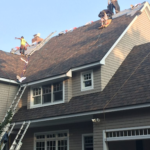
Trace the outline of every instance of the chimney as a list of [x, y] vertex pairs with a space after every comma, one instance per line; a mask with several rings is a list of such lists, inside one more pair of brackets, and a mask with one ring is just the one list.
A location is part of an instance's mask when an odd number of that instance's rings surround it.
[[40, 37], [40, 33], [37, 34], [33, 35], [35, 37], [32, 39], [32, 43], [37, 42], [38, 43], [44, 40], [41, 38]]

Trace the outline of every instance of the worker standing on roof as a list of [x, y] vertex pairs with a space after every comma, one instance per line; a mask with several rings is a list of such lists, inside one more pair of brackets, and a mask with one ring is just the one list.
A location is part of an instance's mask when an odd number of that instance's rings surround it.
[[21, 42], [20, 51], [21, 55], [24, 55], [25, 53], [26, 47], [25, 47], [27, 43], [29, 45], [26, 41], [23, 36], [20, 38], [16, 38], [14, 39], [19, 39]]
[[120, 7], [117, 0], [108, 0], [108, 5], [114, 4], [113, 5], [114, 9], [115, 7], [115, 12], [118, 13], [120, 12]]

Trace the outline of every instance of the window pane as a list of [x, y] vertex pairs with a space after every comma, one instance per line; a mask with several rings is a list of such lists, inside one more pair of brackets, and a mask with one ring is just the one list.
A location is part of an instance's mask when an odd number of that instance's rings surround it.
[[89, 74], [84, 74], [84, 80], [90, 80], [91, 78], [91, 73], [87, 73]]
[[45, 135], [38, 135], [37, 134], [36, 139], [44, 139], [45, 137]]
[[33, 96], [37, 96], [41, 95], [41, 88], [34, 88], [33, 91]]
[[84, 86], [87, 87], [92, 86], [92, 81], [90, 80], [88, 81], [84, 81]]
[[93, 136], [87, 136], [85, 137], [84, 138], [84, 150], [93, 150]]
[[63, 100], [63, 92], [62, 91], [54, 93], [54, 100], [55, 102]]
[[34, 105], [39, 104], [41, 104], [41, 96], [36, 96], [38, 97], [33, 97], [34, 101]]
[[58, 150], [67, 150], [67, 140], [59, 140], [58, 143]]
[[67, 133], [58, 133], [58, 137], [67, 137]]
[[58, 83], [57, 83], [53, 85], [54, 87], [54, 92], [58, 91], [62, 91], [62, 82]]
[[43, 86], [43, 94], [46, 94], [51, 93], [51, 85], [46, 85], [48, 86]]
[[36, 150], [44, 150], [45, 148], [45, 142], [36, 142]]
[[56, 141], [47, 141], [47, 150], [56, 150]]
[[47, 103], [51, 102], [51, 94], [45, 94], [47, 95], [43, 95], [43, 103]]
[[46, 136], [48, 137], [46, 138], [55, 138], [55, 134], [50, 134]]

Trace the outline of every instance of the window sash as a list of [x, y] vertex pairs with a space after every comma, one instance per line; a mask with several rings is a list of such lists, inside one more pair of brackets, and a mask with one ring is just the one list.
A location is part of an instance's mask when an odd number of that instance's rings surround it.
[[[64, 89], [63, 86], [63, 82], [62, 82], [58, 83], [58, 84], [59, 89], [58, 87], [59, 90], [58, 91], [54, 91], [54, 85], [56, 85], [57, 83], [49, 85], [51, 88], [51, 92], [47, 93], [44, 93], [44, 88], [50, 88], [47, 86], [48, 87], [44, 86], [38, 88], [40, 88], [40, 95], [36, 95], [34, 95], [34, 89], [35, 89], [37, 88], [32, 89], [32, 97], [33, 101], [32, 105], [34, 106], [38, 105], [51, 104], [63, 101], [64, 97], [63, 99], [63, 93]], [[56, 94], [60, 92], [62, 92], [61, 95], [62, 93], [62, 98], [58, 100], [59, 99], [56, 100], [54, 99], [55, 95]], [[49, 95], [51, 94], [51, 98], [48, 102], [48, 99], [47, 102], [44, 102], [44, 96]], [[39, 97], [40, 96], [41, 98], [41, 99], [40, 103], [35, 104], [35, 102], [34, 98]]]
[[[84, 149], [82, 150], [86, 150], [90, 148], [91, 149], [93, 149], [93, 143], [94, 145], [93, 140], [93, 135], [84, 135], [83, 138], [83, 143]], [[85, 138], [92, 138], [92, 140], [90, 139], [91, 140]], [[89, 141], [88, 142], [88, 140], [89, 140]], [[92, 141], [92, 142], [91, 143], [91, 141]]]
[[[94, 82], [93, 79], [93, 71], [91, 71], [93, 70], [81, 73], [81, 92], [82, 90], [85, 91], [83, 90], [93, 89], [93, 85], [94, 87], [93, 82]], [[90, 79], [84, 79], [84, 75], [89, 75], [90, 73]], [[85, 85], [86, 83], [87, 82], [90, 81], [91, 83], [91, 85], [89, 86], [87, 86]]]
[[[68, 150], [69, 142], [69, 136], [68, 132], [64, 132], [64, 131], [62, 132], [51, 133], [47, 133], [41, 134], [43, 133], [39, 134], [35, 134], [35, 147], [36, 150], [38, 149], [37, 146], [37, 142], [44, 142], [45, 146], [44, 144], [45, 149], [43, 150], [48, 150], [49, 147], [49, 149], [53, 147], [54, 147], [56, 148], [53, 150], [59, 150], [59, 146], [60, 148], [63, 147], [64, 147], [64, 150]], [[45, 138], [37, 139], [36, 137], [38, 136], [42, 136], [45, 135]], [[47, 138], [48, 135], [55, 135], [55, 137], [51, 138]], [[55, 146], [52, 144], [53, 146], [50, 145], [50, 142], [55, 142]], [[63, 136], [64, 137], [59, 137], [59, 134]], [[49, 145], [48, 143], [49, 141]]]

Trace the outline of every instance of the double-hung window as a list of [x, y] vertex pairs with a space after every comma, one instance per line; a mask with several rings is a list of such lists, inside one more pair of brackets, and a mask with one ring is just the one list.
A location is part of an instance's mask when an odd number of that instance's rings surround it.
[[54, 100], [55, 102], [59, 101], [63, 99], [63, 87], [62, 83], [57, 83], [53, 85], [54, 89], [53, 94]]
[[33, 91], [33, 97], [34, 105], [42, 103], [41, 102], [41, 88], [34, 88]]
[[82, 72], [81, 75], [81, 91], [83, 91], [93, 89], [94, 86], [92, 85], [94, 84], [93, 81], [93, 71], [85, 71], [87, 72]]
[[68, 150], [69, 144], [68, 146], [69, 142], [69, 138], [68, 133], [67, 131], [62, 131], [64, 132], [56, 132], [52, 133], [51, 131], [49, 134], [49, 132], [42, 134], [39, 133], [35, 134], [35, 150]]
[[82, 150], [93, 150], [93, 135], [90, 135], [86, 134], [88, 135], [83, 135], [82, 140]]
[[63, 82], [57, 82], [57, 83], [45, 85], [38, 87], [32, 89], [32, 99], [31, 108], [32, 106], [35, 107], [41, 106], [44, 105], [48, 105], [58, 103], [60, 103], [64, 101], [64, 97], [62, 96], [64, 96], [63, 91], [64, 90], [63, 86]]
[[51, 103], [52, 98], [51, 95], [51, 85], [46, 85], [48, 86], [43, 86], [42, 88], [43, 92], [42, 96], [43, 95], [42, 97], [43, 103]]

